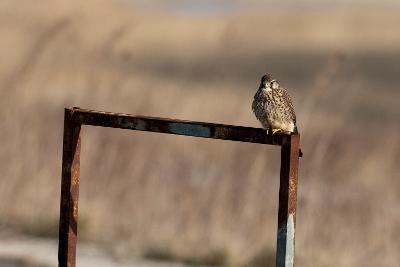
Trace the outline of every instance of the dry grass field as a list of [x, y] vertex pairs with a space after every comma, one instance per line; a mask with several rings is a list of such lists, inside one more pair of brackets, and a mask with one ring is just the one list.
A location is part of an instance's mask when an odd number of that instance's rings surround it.
[[[0, 4], [0, 228], [43, 236], [57, 236], [61, 164], [63, 108], [73, 106], [91, 109], [259, 127], [251, 111], [251, 101], [263, 73], [269, 71], [293, 94], [305, 156], [300, 163], [296, 251], [297, 266], [391, 266], [398, 264], [400, 247], [400, 165], [400, 123], [400, 60], [399, 9], [350, 9], [299, 11], [272, 10], [268, 16], [261, 10], [237, 14], [205, 15], [145, 13], [135, 8], [134, 1], [61, 1], [3, 0]], [[80, 219], [79, 241], [98, 243], [116, 257], [140, 256], [207, 264], [246, 266], [269, 266], [274, 260], [278, 191], [279, 149], [267, 146], [118, 130], [84, 127], [83, 132], [82, 163], [79, 213]]]

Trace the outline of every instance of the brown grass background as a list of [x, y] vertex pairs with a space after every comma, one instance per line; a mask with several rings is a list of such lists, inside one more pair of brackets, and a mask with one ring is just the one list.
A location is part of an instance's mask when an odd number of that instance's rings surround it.
[[[270, 72], [289, 90], [294, 99], [305, 156], [300, 163], [296, 250], [297, 266], [396, 266], [400, 259], [399, 159], [400, 155], [399, 123], [400, 37], [398, 31], [400, 9], [391, 7], [392, 2], [386, 1], [386, 9], [372, 4], [301, 9], [263, 5], [259, 8], [211, 15], [146, 9], [134, 1], [30, 1], [2, 0], [0, 4], [0, 141], [0, 228], [38, 235], [57, 236], [60, 184], [63, 114], [63, 107], [78, 106], [91, 109], [259, 127], [251, 111], [251, 101], [263, 72]], [[279, 149], [265, 146], [146, 133], [85, 127], [83, 133], [80, 199], [80, 241], [100, 244], [115, 257], [148, 256], [187, 261], [231, 265], [268, 266], [274, 258], [277, 216]]]

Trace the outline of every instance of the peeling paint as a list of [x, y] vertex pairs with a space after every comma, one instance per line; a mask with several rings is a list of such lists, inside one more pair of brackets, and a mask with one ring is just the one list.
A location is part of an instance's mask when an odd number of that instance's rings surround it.
[[295, 234], [294, 215], [290, 213], [286, 225], [278, 229], [277, 250], [277, 266], [280, 267], [294, 267], [294, 240]]
[[294, 241], [295, 233], [294, 218], [293, 214], [289, 214], [289, 217], [287, 222], [286, 245], [286, 249], [285, 262], [287, 267], [289, 266], [293, 266], [294, 264]]
[[278, 228], [277, 239], [277, 247], [276, 262], [276, 266], [279, 267], [284, 267], [285, 265], [286, 255], [285, 257], [286, 249], [286, 236], [287, 230], [286, 226], [285, 226]]
[[76, 221], [78, 217], [78, 212], [77, 203], [72, 203], [74, 204], [73, 207], [73, 217]]
[[145, 130], [149, 127], [148, 126], [146, 122], [142, 120], [138, 120], [136, 125], [134, 126], [132, 126], [132, 128], [136, 128], [135, 127], [140, 130]]
[[169, 130], [173, 133], [177, 134], [193, 136], [206, 137], [210, 137], [210, 129], [206, 127], [195, 125], [179, 123], [170, 123], [169, 126]]
[[296, 181], [294, 179], [290, 179], [289, 182], [289, 190], [291, 191], [295, 191], [297, 186]]
[[73, 170], [71, 182], [72, 184], [72, 186], [76, 186], [79, 185], [80, 174], [80, 170], [78, 168], [74, 168]]

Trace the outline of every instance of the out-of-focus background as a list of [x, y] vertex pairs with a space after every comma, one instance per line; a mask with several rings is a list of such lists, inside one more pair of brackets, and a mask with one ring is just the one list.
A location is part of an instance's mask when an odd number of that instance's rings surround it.
[[[300, 163], [296, 247], [296, 266], [397, 266], [400, 259], [400, 164], [400, 89], [400, 5], [398, 1], [260, 1], [219, 1], [49, 0], [1, 0], [0, 6], [0, 266], [56, 266], [63, 121], [64, 107], [78, 106], [91, 109], [258, 127], [250, 104], [264, 72], [272, 73], [294, 98], [304, 155]], [[258, 145], [110, 129], [84, 127], [81, 166], [78, 249], [78, 266], [181, 266], [187, 264], [230, 266], [274, 266], [279, 172], [279, 148]]]

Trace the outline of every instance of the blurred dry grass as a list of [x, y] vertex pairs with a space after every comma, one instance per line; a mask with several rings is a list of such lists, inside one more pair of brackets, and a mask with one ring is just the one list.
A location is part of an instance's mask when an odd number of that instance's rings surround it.
[[[398, 118], [400, 114], [398, 100], [400, 36], [396, 34], [400, 19], [395, 11], [366, 13], [339, 10], [335, 12], [277, 12], [267, 17], [263, 13], [202, 17], [179, 15], [143, 15], [132, 6], [115, 1], [44, 1], [40, 6], [34, 1], [9, 1], [0, 2], [0, 84], [1, 108], [0, 225], [42, 235], [52, 235], [58, 219], [63, 107], [72, 105], [101, 110], [252, 126], [259, 126], [251, 113], [250, 104], [260, 76], [265, 71], [273, 72], [294, 96], [305, 158], [301, 160], [299, 195], [297, 250], [298, 266], [395, 266], [399, 260], [400, 241], [399, 172], [400, 143]], [[187, 261], [223, 264], [256, 264], [274, 261], [279, 163], [276, 159], [279, 149], [262, 146], [85, 127], [83, 136], [80, 211], [81, 239], [102, 243], [118, 256], [137, 254], [154, 257], [172, 257]]]

